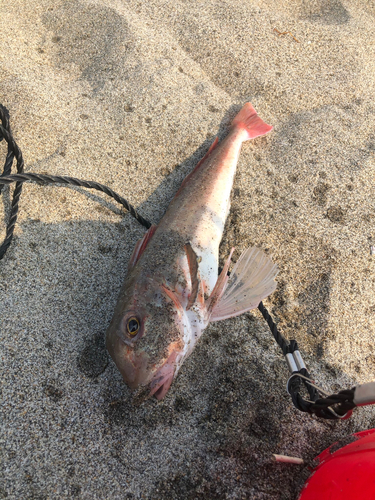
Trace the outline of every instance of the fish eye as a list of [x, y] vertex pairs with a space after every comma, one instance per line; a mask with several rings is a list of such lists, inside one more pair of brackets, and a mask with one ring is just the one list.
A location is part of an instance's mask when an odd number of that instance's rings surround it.
[[139, 329], [139, 322], [137, 318], [133, 317], [132, 317], [128, 320], [127, 325], [127, 330], [129, 335], [133, 337], [138, 333]]

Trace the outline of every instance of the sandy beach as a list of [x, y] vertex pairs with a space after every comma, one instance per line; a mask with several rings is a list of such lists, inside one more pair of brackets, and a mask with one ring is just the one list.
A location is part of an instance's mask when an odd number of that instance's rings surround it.
[[[235, 245], [234, 261], [251, 244], [264, 249], [280, 267], [277, 291], [264, 302], [284, 335], [297, 340], [312, 377], [329, 393], [375, 379], [374, 311], [375, 255], [370, 255], [370, 246], [375, 244], [375, 55], [375, 3], [352, 0], [147, 1], [125, 0], [13, 0], [0, 4], [0, 101], [10, 112], [12, 132], [23, 153], [26, 172], [71, 176], [103, 183], [126, 198], [145, 217], [157, 225], [181, 183], [218, 135], [223, 137], [232, 118], [246, 101], [251, 101], [261, 117], [275, 128], [268, 136], [244, 143], [234, 184], [232, 204], [220, 250], [221, 263]], [[0, 348], [1, 354], [0, 457], [0, 497], [9, 500], [31, 499], [266, 500], [295, 500], [309, 472], [307, 466], [274, 463], [272, 453], [304, 458], [306, 464], [330, 444], [354, 432], [375, 427], [375, 410], [371, 407], [357, 409], [350, 420], [330, 422], [295, 410], [285, 388], [289, 374], [283, 357], [258, 310], [209, 326], [162, 402], [151, 399], [139, 407], [132, 404], [131, 392], [105, 350], [104, 339], [135, 243], [146, 230], [112, 200], [94, 191], [24, 184], [14, 242], [0, 265]], [[0, 198], [0, 241], [4, 238], [13, 187]], [[1, 164], [6, 158], [6, 143], [0, 142]]]

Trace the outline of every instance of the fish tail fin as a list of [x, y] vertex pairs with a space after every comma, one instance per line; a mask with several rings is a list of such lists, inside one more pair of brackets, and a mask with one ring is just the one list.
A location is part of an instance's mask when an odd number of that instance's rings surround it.
[[273, 128], [272, 126], [265, 123], [258, 115], [251, 103], [247, 102], [242, 108], [236, 116], [232, 122], [232, 126], [240, 128], [244, 131], [243, 138], [244, 141], [256, 138], [257, 137], [262, 136], [270, 132]]
[[262, 300], [273, 292], [276, 288], [276, 283], [274, 280], [278, 272], [277, 266], [258, 248], [253, 247], [245, 250], [237, 261], [229, 278], [222, 294], [213, 307], [210, 321], [218, 321], [237, 316], [241, 314], [257, 307]]

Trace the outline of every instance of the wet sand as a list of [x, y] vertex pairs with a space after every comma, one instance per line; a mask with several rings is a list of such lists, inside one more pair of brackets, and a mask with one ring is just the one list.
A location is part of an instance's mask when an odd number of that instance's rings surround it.
[[[84, 1], [18, 0], [0, 5], [0, 101], [10, 111], [12, 131], [25, 156], [25, 171], [65, 175], [101, 182], [127, 198], [145, 217], [157, 224], [181, 183], [217, 136], [224, 136], [227, 125], [245, 101], [251, 101], [263, 119], [275, 127], [270, 135], [244, 144], [234, 185], [232, 206], [220, 251], [221, 260], [236, 245], [235, 259], [250, 244], [266, 249], [280, 268], [277, 291], [265, 302], [285, 336], [296, 339], [314, 379], [329, 392], [374, 379], [375, 256], [369, 256], [374, 241], [375, 105], [374, 4], [347, 0], [228, 2]], [[83, 190], [25, 184], [14, 242], [0, 264], [1, 423], [0, 499], [236, 499], [295, 500], [308, 472], [307, 467], [273, 463], [272, 453], [303, 457], [307, 462], [334, 441], [349, 434], [375, 426], [374, 408], [360, 408], [345, 422], [326, 422], [296, 411], [286, 391], [287, 366], [259, 311], [209, 326], [191, 357], [186, 361], [164, 401], [149, 400], [141, 406], [132, 406], [131, 394], [105, 350], [104, 339], [133, 247], [145, 230], [106, 196]], [[0, 201], [1, 223], [9, 210], [9, 188]], [[5, 141], [0, 143], [1, 157], [5, 159]]]

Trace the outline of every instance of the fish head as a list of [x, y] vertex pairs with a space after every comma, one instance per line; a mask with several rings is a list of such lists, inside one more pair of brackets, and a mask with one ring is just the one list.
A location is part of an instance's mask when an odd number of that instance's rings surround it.
[[149, 282], [146, 286], [135, 286], [130, 294], [128, 290], [121, 294], [111, 323], [107, 332], [107, 348], [128, 386], [150, 396], [154, 395], [161, 400], [166, 394], [183, 359], [186, 348], [187, 330], [189, 326], [185, 311], [177, 297], [168, 287], [163, 284]]

